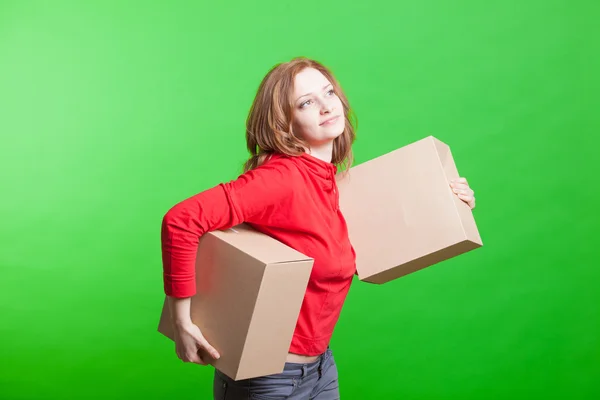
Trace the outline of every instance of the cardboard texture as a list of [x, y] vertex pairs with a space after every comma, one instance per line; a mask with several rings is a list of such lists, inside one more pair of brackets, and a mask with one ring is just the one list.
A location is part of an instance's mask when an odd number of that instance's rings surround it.
[[[191, 300], [191, 320], [198, 326], [209, 343], [220, 352], [221, 358], [217, 360], [208, 357], [210, 364], [235, 380], [250, 378], [283, 372], [284, 366], [312, 268], [313, 260], [272, 238], [253, 229], [244, 223], [228, 230], [208, 232], [200, 240], [197, 253], [196, 268], [197, 293]], [[162, 334], [174, 341], [169, 309], [164, 301], [158, 329]]]
[[360, 280], [377, 284], [385, 283], [477, 248], [483, 245], [471, 209], [451, 191], [450, 180], [459, 177], [449, 146], [431, 135], [423, 139], [351, 168], [346, 175], [338, 174], [338, 186], [340, 197], [340, 208], [347, 221], [350, 239], [356, 251], [358, 276]]

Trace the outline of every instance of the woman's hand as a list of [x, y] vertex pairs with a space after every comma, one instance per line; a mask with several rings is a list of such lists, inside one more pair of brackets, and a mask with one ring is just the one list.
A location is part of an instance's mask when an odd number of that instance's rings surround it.
[[183, 362], [191, 362], [206, 366], [211, 361], [210, 358], [216, 359], [220, 358], [219, 353], [208, 342], [204, 337], [197, 325], [195, 325], [191, 321], [184, 323], [175, 323], [175, 342], [177, 355]]
[[468, 204], [471, 209], [475, 209], [476, 199], [475, 201], [474, 191], [470, 187], [465, 177], [461, 177], [450, 181], [450, 186], [455, 194], [463, 201]]

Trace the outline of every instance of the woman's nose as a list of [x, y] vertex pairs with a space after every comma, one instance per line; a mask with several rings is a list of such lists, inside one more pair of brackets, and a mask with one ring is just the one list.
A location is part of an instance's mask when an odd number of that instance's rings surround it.
[[323, 104], [321, 108], [321, 112], [322, 114], [331, 113], [333, 109], [332, 105], [328, 103], [323, 103]]

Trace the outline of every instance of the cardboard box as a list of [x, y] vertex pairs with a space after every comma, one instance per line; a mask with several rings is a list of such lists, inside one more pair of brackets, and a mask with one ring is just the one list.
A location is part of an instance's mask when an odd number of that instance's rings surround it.
[[[208, 232], [201, 239], [197, 250], [196, 271], [197, 294], [191, 300], [191, 319], [200, 329], [207, 340], [221, 355], [220, 359], [214, 360], [209, 357], [213, 366], [235, 380], [249, 378], [282, 372], [289, 349], [312, 268], [313, 260], [278, 241], [253, 229], [244, 223], [228, 230]], [[160, 333], [174, 340], [169, 310], [164, 302], [158, 329]]]
[[357, 253], [357, 273], [360, 280], [378, 284], [384, 283], [480, 247], [482, 243], [471, 209], [454, 193], [449, 185], [451, 179], [459, 177], [449, 146], [434, 137], [430, 136], [423, 139], [351, 168], [346, 176], [338, 174], [338, 184], [340, 199], [340, 208], [347, 221], [350, 239]]

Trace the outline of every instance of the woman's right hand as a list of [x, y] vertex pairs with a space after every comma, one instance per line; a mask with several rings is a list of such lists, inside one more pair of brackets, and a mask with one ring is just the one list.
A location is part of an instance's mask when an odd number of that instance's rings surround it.
[[175, 343], [177, 356], [184, 362], [191, 362], [206, 366], [211, 361], [210, 358], [216, 359], [220, 358], [220, 354], [208, 342], [204, 337], [197, 325], [190, 321], [183, 323], [175, 323]]

